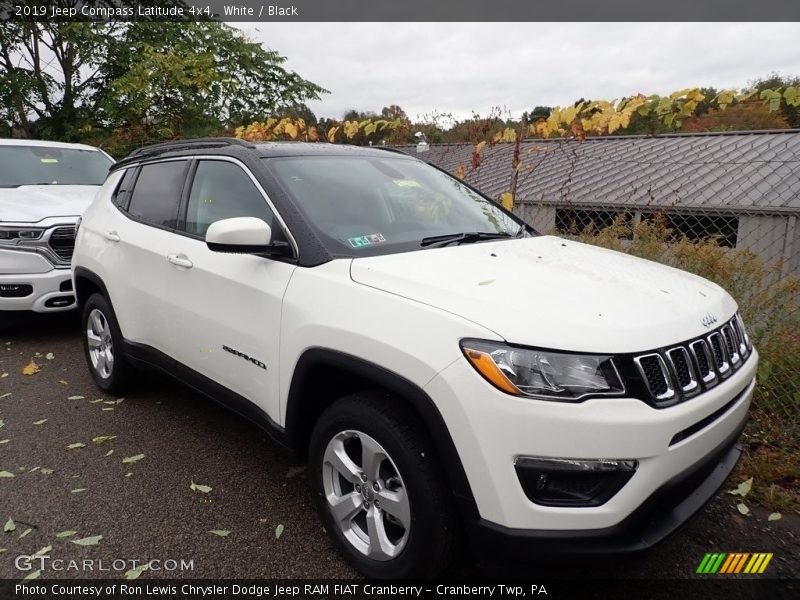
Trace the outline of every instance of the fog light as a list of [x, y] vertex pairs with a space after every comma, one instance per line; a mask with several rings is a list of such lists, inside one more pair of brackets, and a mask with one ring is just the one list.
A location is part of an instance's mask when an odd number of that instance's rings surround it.
[[33, 293], [33, 289], [31, 285], [25, 284], [0, 284], [0, 297], [13, 298], [18, 298], [25, 297]]
[[530, 457], [517, 457], [515, 461], [515, 468], [522, 487], [529, 500], [544, 506], [589, 507], [602, 505], [617, 493], [630, 480], [638, 466], [637, 460], [596, 459], [592, 460]]

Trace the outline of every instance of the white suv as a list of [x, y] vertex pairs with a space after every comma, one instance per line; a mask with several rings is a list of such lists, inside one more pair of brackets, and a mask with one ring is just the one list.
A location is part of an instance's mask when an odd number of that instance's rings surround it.
[[716, 493], [740, 456], [737, 439], [745, 423], [755, 381], [757, 359], [731, 297], [718, 286], [696, 276], [641, 259], [537, 233], [513, 215], [452, 176], [409, 156], [388, 150], [301, 143], [252, 144], [231, 139], [209, 139], [146, 147], [116, 165], [79, 227], [73, 264], [75, 288], [82, 311], [86, 360], [98, 387], [120, 394], [138, 364], [156, 366], [259, 424], [281, 443], [308, 458], [310, 479], [327, 531], [350, 562], [369, 578], [430, 575], [445, 567], [464, 531], [479, 563], [524, 562], [540, 555], [619, 552], [645, 549], [674, 531]]
[[0, 311], [31, 310], [37, 312], [56, 312], [75, 308], [70, 265], [74, 242], [74, 230], [77, 219], [91, 202], [107, 175], [113, 160], [101, 150], [86, 145], [28, 140], [0, 139]]

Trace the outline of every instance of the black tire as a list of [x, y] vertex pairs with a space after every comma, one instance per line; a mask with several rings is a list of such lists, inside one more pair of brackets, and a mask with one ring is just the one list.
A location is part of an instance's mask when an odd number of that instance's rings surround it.
[[[133, 368], [126, 360], [122, 350], [122, 335], [114, 311], [107, 299], [101, 293], [95, 293], [89, 297], [83, 308], [81, 322], [81, 328], [85, 358], [90, 372], [97, 386], [103, 391], [113, 395], [122, 395], [129, 389], [133, 374]], [[113, 360], [106, 376], [103, 369], [98, 369], [92, 357], [89, 338], [90, 318], [99, 314], [110, 336], [103, 342], [105, 350], [110, 347]], [[110, 362], [105, 358], [106, 365]]]
[[[316, 423], [312, 434], [309, 455], [309, 467], [313, 495], [325, 527], [339, 550], [353, 567], [368, 578], [383, 579], [435, 576], [451, 564], [456, 554], [456, 540], [458, 533], [458, 522], [453, 509], [453, 502], [431, 444], [419, 419], [396, 398], [379, 392], [363, 392], [340, 399], [325, 410]], [[376, 476], [377, 485], [392, 493], [391, 485], [407, 494], [410, 526], [396, 556], [377, 560], [369, 557], [346, 537], [343, 527], [333, 515], [325, 490], [325, 477], [330, 483], [333, 471], [325, 465], [326, 449], [349, 432], [357, 449], [364, 439], [371, 438], [383, 448], [390, 460], [382, 459], [380, 470], [388, 474], [386, 481]], [[382, 510], [384, 530], [405, 531], [386, 508], [385, 498]], [[354, 485], [348, 495], [355, 494], [356, 502], [360, 502], [357, 489]], [[358, 517], [368, 519], [362, 505], [364, 513], [350, 519], [351, 527]], [[357, 463], [361, 450], [355, 449], [353, 462]], [[341, 477], [339, 486], [347, 485], [345, 478]], [[374, 512], [381, 515], [373, 498]], [[390, 476], [395, 470], [399, 477]], [[352, 432], [367, 436], [362, 438]], [[377, 493], [374, 498], [381, 500]]]

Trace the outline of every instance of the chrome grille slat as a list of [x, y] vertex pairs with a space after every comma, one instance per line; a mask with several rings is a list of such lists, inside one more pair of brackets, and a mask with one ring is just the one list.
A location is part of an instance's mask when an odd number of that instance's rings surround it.
[[738, 352], [738, 342], [734, 335], [730, 324], [726, 324], [721, 329], [722, 334], [731, 365], [734, 369], [739, 367], [740, 356]]
[[666, 364], [660, 354], [655, 353], [640, 356], [633, 358], [636, 364], [648, 390], [656, 400], [661, 401], [670, 399], [675, 396], [675, 392], [671, 384], [671, 379]]
[[716, 373], [712, 365], [713, 361], [711, 353], [705, 340], [701, 339], [691, 343], [689, 347], [697, 367], [700, 379], [707, 385], [716, 379]]
[[669, 349], [666, 353], [668, 358], [676, 376], [677, 382], [682, 392], [689, 393], [695, 390], [699, 386], [696, 374], [688, 352], [684, 347], [680, 346]]

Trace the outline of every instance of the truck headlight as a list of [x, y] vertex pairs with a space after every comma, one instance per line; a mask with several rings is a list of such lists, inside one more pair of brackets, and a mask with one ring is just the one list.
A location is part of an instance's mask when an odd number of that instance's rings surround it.
[[43, 231], [41, 228], [27, 227], [0, 227], [0, 244], [9, 245], [17, 245], [19, 241], [32, 241], [41, 238]]
[[516, 347], [496, 342], [467, 339], [461, 342], [462, 351], [474, 368], [488, 381], [501, 390], [512, 395], [564, 401], [577, 401], [587, 396], [611, 396], [624, 394], [625, 387], [610, 355], [578, 354]]

